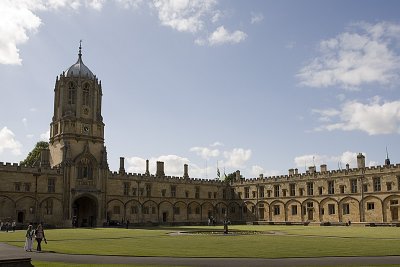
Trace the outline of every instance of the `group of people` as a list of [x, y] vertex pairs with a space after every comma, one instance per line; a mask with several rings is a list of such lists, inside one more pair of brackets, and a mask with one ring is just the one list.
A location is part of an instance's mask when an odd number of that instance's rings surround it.
[[36, 251], [39, 252], [42, 250], [41, 247], [41, 243], [44, 239], [44, 241], [47, 245], [47, 239], [46, 241], [44, 230], [42, 224], [39, 224], [35, 230], [33, 226], [31, 223], [28, 227], [26, 234], [26, 240], [24, 248], [26, 252], [32, 252], [32, 249], [34, 240], [36, 240], [37, 244], [37, 246]]
[[3, 231], [3, 227], [5, 231], [8, 232], [9, 232], [11, 229], [14, 233], [16, 228], [16, 223], [17, 222], [13, 221], [11, 223], [7, 221], [8, 222], [2, 223], [4, 222], [0, 221], [0, 231]]

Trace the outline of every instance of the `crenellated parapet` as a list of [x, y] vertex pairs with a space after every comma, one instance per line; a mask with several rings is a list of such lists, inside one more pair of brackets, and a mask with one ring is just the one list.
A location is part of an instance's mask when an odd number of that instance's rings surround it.
[[266, 183], [264, 184], [279, 182], [295, 182], [303, 180], [331, 179], [342, 178], [356, 178], [362, 176], [366, 177], [385, 174], [400, 173], [400, 164], [391, 164], [389, 165], [383, 165], [373, 166], [362, 168], [352, 168], [333, 170], [315, 171], [307, 171], [304, 173], [298, 173], [296, 174], [290, 170], [288, 175], [284, 175], [264, 177], [253, 178], [236, 180], [232, 185], [247, 184], [256, 184]]
[[20, 173], [36, 173], [40, 172], [44, 174], [52, 175], [56, 175], [61, 174], [62, 170], [61, 169], [57, 167], [41, 166], [40, 167], [23, 165], [18, 163], [0, 162], [0, 171]]
[[219, 185], [225, 183], [220, 180], [211, 179], [193, 178], [188, 178], [177, 176], [165, 176], [149, 175], [138, 173], [128, 173], [114, 172], [110, 171], [108, 177], [109, 179], [122, 180], [133, 180], [131, 181], [137, 180], [147, 182], [165, 182], [170, 183], [193, 184], [202, 184]]

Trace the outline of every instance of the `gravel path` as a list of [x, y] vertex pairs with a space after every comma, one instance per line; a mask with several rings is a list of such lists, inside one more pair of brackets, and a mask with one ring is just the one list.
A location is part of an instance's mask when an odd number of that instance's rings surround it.
[[266, 267], [270, 266], [276, 267], [309, 266], [321, 266], [366, 265], [391, 264], [400, 266], [400, 256], [372, 257], [332, 257], [310, 258], [293, 258], [271, 259], [249, 258], [183, 258], [161, 257], [138, 257], [116, 256], [80, 255], [75, 255], [45, 252], [40, 253], [34, 252], [25, 252], [22, 248], [0, 243], [0, 260], [22, 258], [30, 257], [32, 260], [41, 261], [92, 264], [128, 264], [149, 265], [188, 266], [204, 266], [227, 267], [225, 266], [236, 267], [243, 266]]

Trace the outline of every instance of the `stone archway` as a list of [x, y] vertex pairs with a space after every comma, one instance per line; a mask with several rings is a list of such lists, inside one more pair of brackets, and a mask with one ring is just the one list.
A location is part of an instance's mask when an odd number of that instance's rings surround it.
[[90, 197], [86, 196], [83, 196], [78, 198], [73, 202], [72, 209], [72, 220], [75, 227], [95, 227], [97, 224], [97, 201], [94, 199]]

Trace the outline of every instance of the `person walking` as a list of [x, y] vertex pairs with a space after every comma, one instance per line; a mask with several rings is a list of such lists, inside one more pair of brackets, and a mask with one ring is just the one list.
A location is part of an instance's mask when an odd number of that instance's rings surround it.
[[30, 224], [28, 227], [26, 234], [26, 239], [24, 248], [26, 252], [27, 251], [32, 252], [33, 238], [34, 233], [33, 226]]
[[12, 226], [12, 231], [15, 232], [16, 228], [16, 223], [14, 219], [11, 226]]
[[47, 244], [47, 239], [46, 241], [44, 230], [42, 224], [39, 224], [36, 229], [35, 232], [35, 236], [37, 243], [37, 252], [38, 252], [42, 251], [41, 247], [41, 243], [43, 239]]

